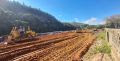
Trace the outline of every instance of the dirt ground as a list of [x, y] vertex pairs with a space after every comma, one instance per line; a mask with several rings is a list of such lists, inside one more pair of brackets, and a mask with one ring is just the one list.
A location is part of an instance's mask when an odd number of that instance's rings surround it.
[[39, 37], [38, 35], [38, 40], [32, 41], [30, 42], [18, 43], [14, 45], [10, 45], [3, 47], [0, 48], [0, 60], [3, 61], [10, 61], [8, 60], [13, 61], [81, 61], [82, 56], [86, 53], [87, 49], [88, 49], [95, 39], [95, 35], [93, 33], [87, 32], [80, 33], [72, 32], [64, 32], [60, 33], [51, 35], [46, 35]]

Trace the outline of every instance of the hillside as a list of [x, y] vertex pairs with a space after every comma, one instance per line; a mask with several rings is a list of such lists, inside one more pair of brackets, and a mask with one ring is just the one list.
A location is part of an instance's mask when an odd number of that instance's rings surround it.
[[90, 25], [81, 23], [73, 22], [67, 23], [69, 22], [64, 22], [66, 23], [62, 23], [65, 25], [71, 27], [75, 29], [83, 29], [87, 27], [87, 26], [91, 26]]
[[75, 28], [71, 27], [65, 25], [60, 22], [53, 16], [47, 13], [42, 11], [39, 9], [33, 8], [29, 6], [27, 6], [23, 4], [17, 3], [19, 2], [4, 0], [0, 0], [0, 35], [7, 34], [9, 33], [11, 29], [14, 25], [17, 26], [26, 26], [24, 27], [30, 26], [34, 31], [39, 32], [46, 32], [53, 31], [64, 30], [68, 30], [73, 29]]

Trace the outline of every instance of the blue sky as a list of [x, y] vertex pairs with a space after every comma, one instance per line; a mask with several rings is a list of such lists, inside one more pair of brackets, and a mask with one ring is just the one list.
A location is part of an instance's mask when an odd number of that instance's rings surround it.
[[120, 0], [15, 0], [18, 1], [21, 3], [23, 3], [23, 2], [27, 5], [35, 8], [39, 8], [43, 11], [47, 12], [54, 16], [59, 20], [62, 22], [80, 22], [90, 24], [102, 24], [104, 23], [104, 19], [108, 16], [114, 15], [116, 14], [120, 14]]

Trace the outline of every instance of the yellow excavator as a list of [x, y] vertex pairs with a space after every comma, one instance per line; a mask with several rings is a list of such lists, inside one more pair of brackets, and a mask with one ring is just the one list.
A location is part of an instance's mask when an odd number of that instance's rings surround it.
[[18, 27], [13, 27], [9, 36], [13, 37], [12, 38], [12, 40], [18, 39], [20, 37], [20, 33], [17, 28]]
[[29, 40], [34, 38], [37, 34], [37, 33], [31, 30], [29, 26], [28, 28], [25, 32], [25, 29], [18, 29], [17, 27], [13, 27], [10, 33], [7, 38], [7, 42], [9, 43], [14, 42], [18, 42], [23, 41], [24, 43], [24, 40]]
[[26, 32], [26, 36], [29, 37], [35, 37], [37, 35], [36, 32], [32, 31], [30, 28], [29, 26]]

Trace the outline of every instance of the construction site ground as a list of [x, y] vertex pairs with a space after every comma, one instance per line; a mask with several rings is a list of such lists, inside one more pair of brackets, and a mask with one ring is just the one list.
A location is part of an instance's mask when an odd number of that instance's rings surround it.
[[34, 37], [37, 39], [30, 41], [32, 40], [26, 40], [26, 42], [11, 44], [13, 45], [9, 44], [11, 45], [1, 46], [0, 49], [0, 61], [82, 61], [82, 58], [92, 44], [94, 42], [96, 38], [95, 34], [92, 32], [82, 32], [78, 33], [76, 32], [69, 31], [65, 32], [62, 32], [54, 34], [50, 34], [41, 36]]

